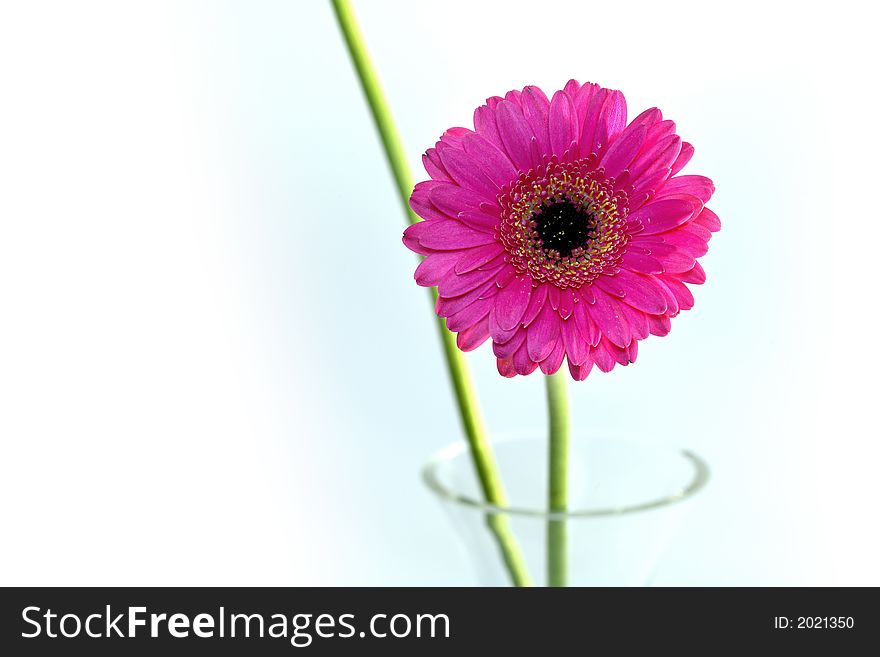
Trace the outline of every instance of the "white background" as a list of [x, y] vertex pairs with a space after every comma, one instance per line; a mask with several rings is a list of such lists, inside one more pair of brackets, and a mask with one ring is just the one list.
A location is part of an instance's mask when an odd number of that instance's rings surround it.
[[[446, 517], [418, 479], [418, 468], [436, 448], [458, 439], [459, 432], [425, 294], [410, 279], [416, 259], [399, 244], [403, 222], [380, 149], [327, 2], [7, 2], [0, 9], [0, 578], [0, 584], [468, 584], [473, 578]], [[636, 366], [593, 376], [574, 388], [575, 424], [583, 434], [625, 433], [692, 447], [712, 462], [713, 482], [660, 569], [659, 584], [879, 584], [877, 378], [878, 145], [875, 22], [861, 3], [553, 2], [362, 2], [356, 5], [417, 172], [420, 154], [449, 125], [466, 125], [483, 98], [534, 82], [550, 92], [572, 77], [624, 90], [632, 115], [656, 104], [698, 150], [687, 171], [711, 176], [719, 189], [712, 203], [725, 225], [704, 261], [709, 283], [696, 290], [696, 308], [676, 319], [670, 337], [645, 342]], [[489, 423], [496, 433], [544, 426], [540, 378], [502, 380], [486, 346], [471, 357]]]

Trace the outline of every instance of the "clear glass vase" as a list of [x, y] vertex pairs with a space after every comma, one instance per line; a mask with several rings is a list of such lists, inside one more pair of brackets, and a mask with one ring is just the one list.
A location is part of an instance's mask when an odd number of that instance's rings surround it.
[[512, 584], [511, 568], [527, 573], [531, 585], [602, 586], [646, 586], [670, 540], [680, 524], [689, 501], [707, 483], [709, 471], [705, 463], [692, 452], [651, 443], [609, 438], [574, 439], [571, 444], [568, 512], [547, 512], [547, 440], [534, 438], [506, 439], [495, 444], [495, 451], [509, 503], [503, 508], [484, 503], [467, 444], [452, 445], [438, 452], [423, 470], [424, 480], [446, 507], [475, 565], [478, 582], [486, 586], [503, 586]]

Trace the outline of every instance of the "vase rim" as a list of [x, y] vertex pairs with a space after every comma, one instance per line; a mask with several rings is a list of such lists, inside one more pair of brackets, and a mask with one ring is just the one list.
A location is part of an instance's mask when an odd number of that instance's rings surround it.
[[[422, 479], [433, 492], [443, 499], [492, 514], [533, 517], [538, 517], [553, 520], [614, 516], [641, 512], [668, 506], [691, 498], [705, 486], [709, 478], [709, 468], [706, 462], [691, 450], [675, 447], [661, 446], [677, 453], [691, 465], [693, 474], [688, 484], [673, 492], [644, 502], [623, 505], [586, 509], [572, 509], [564, 511], [551, 511], [514, 505], [508, 506], [500, 506], [451, 489], [441, 480], [438, 471], [440, 465], [466, 453], [469, 448], [466, 442], [461, 441], [446, 446], [435, 452], [422, 470]], [[537, 439], [533, 436], [518, 435], [514, 437], [506, 437], [493, 442], [495, 446], [509, 443]], [[646, 442], [623, 438], [612, 438], [616, 441], [624, 442], [637, 446], [645, 446]]]

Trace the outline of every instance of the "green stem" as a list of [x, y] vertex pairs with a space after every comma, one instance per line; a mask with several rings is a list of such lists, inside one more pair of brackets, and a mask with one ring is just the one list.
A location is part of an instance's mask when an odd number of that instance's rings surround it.
[[[561, 372], [546, 378], [546, 385], [549, 420], [549, 443], [548, 504], [550, 512], [565, 512], [568, 506], [568, 471], [570, 440], [570, 416], [566, 374]], [[567, 586], [567, 525], [565, 519], [552, 519], [548, 522], [547, 535], [547, 582], [549, 586]]]
[[[403, 208], [410, 223], [421, 221], [410, 208], [408, 202], [414, 184], [400, 136], [349, 0], [331, 0], [336, 16], [380, 136], [388, 163], [392, 171]], [[443, 319], [438, 318], [438, 327], [449, 372], [461, 419], [484, 496], [489, 503], [501, 507], [506, 506], [506, 499], [466, 360], [457, 346], [454, 335], [446, 329]], [[509, 527], [506, 515], [488, 514], [487, 523], [495, 537], [514, 586], [529, 586], [530, 582], [523, 557]], [[437, 290], [432, 288], [432, 302], [436, 300]]]

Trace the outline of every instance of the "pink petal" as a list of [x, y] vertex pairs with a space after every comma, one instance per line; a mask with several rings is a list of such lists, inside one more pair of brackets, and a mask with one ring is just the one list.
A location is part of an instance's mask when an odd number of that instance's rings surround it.
[[501, 218], [502, 211], [500, 206], [497, 201], [491, 203], [485, 202], [481, 203], [479, 207], [479, 211], [491, 216], [495, 217], [497, 219]]
[[[499, 273], [496, 279], [496, 284], [499, 289], [507, 286], [514, 278], [517, 272], [512, 265], [505, 265]], [[487, 265], [484, 269], [489, 267]]]
[[415, 271], [414, 277], [417, 283], [421, 286], [437, 286], [442, 279], [455, 265], [460, 257], [460, 253], [456, 251], [448, 251], [429, 254], [419, 265]]
[[596, 135], [600, 114], [610, 91], [602, 88], [597, 88], [591, 96], [587, 104], [581, 127], [579, 141], [581, 157], [586, 157], [591, 153], [596, 153]]
[[558, 338], [555, 343], [555, 345], [549, 356], [540, 362], [540, 367], [543, 373], [547, 375], [555, 374], [559, 369], [561, 367], [565, 352], [564, 344], [562, 339]]
[[485, 173], [499, 186], [503, 186], [512, 182], [517, 176], [517, 171], [505, 152], [486, 138], [478, 134], [470, 134], [463, 139], [463, 146], [467, 154], [475, 161], [480, 164]]
[[620, 365], [627, 365], [631, 363], [635, 363], [637, 358], [639, 354], [639, 340], [633, 340], [626, 349], [626, 362], [621, 362]]
[[622, 131], [626, 124], [627, 110], [626, 102], [622, 92], [611, 89], [600, 113], [596, 130], [593, 152], [598, 152], [608, 147], [614, 138]]
[[698, 237], [703, 241], [707, 243], [711, 240], [712, 234], [708, 229], [701, 225], [696, 223], [696, 219], [687, 223], [675, 231], [670, 231], [672, 232], [685, 231]]
[[589, 357], [583, 365], [576, 365], [569, 361], [569, 369], [570, 373], [575, 380], [580, 381], [586, 380], [593, 366], [593, 362]]
[[669, 198], [660, 200], [653, 200], [628, 216], [629, 223], [639, 222], [643, 228], [642, 234], [654, 234], [670, 230], [684, 223], [693, 216], [695, 211], [694, 204], [688, 200], [677, 198]]
[[541, 154], [552, 155], [548, 122], [550, 103], [544, 93], [538, 87], [528, 86], [523, 90], [522, 99], [523, 115], [530, 127], [531, 131], [537, 140], [538, 148]]
[[691, 270], [678, 275], [678, 278], [684, 282], [698, 285], [703, 284], [706, 280], [706, 274], [699, 262], [697, 262]]
[[426, 220], [443, 220], [456, 217], [442, 212], [431, 203], [430, 198], [430, 193], [439, 184], [433, 181], [425, 181], [417, 184], [414, 188], [409, 200], [410, 207], [417, 215]]
[[527, 335], [527, 330], [519, 328], [508, 341], [501, 343], [493, 340], [493, 352], [497, 358], [511, 358], [524, 342]]
[[553, 96], [549, 111], [549, 133], [551, 149], [550, 154], [555, 154], [560, 157], [565, 153], [577, 138], [576, 111], [572, 100], [564, 91], [557, 91]]
[[[648, 315], [643, 312], [624, 302], [620, 306], [629, 325], [633, 338], [631, 345], [637, 341], [647, 338], [650, 334], [650, 330], [648, 322]], [[664, 308], [667, 307], [664, 300]]]
[[489, 331], [494, 343], [504, 344], [515, 338], [518, 331], [522, 330], [522, 328], [518, 326], [511, 329], [503, 329], [497, 324], [495, 312], [490, 313], [489, 322]]
[[591, 305], [595, 302], [595, 299], [590, 286], [582, 286], [577, 292], [576, 296], [578, 296], [583, 299], [584, 302]]
[[685, 250], [680, 249], [673, 245], [659, 241], [649, 241], [636, 238], [632, 244], [645, 247], [650, 249], [652, 257], [659, 261], [663, 265], [664, 273], [679, 273], [687, 271], [694, 266], [695, 258]]
[[719, 218], [713, 211], [706, 207], [705, 206], [693, 222], [705, 228], [711, 232], [715, 232], [719, 231], [721, 227], [721, 223]]
[[485, 196], [457, 185], [437, 183], [430, 191], [429, 197], [432, 204], [442, 212], [452, 217], [456, 217], [465, 210], [479, 210], [482, 204], [486, 202]]
[[592, 287], [601, 290], [614, 297], [622, 299], [625, 295], [625, 291], [624, 287], [616, 275], [610, 274], [605, 274], [597, 277], [597, 279], [593, 282]]
[[570, 79], [565, 85], [563, 89], [570, 97], [574, 99], [576, 95], [579, 91], [581, 87], [580, 83], [574, 79]]
[[504, 100], [504, 98], [497, 96], [492, 96], [486, 99], [486, 105], [494, 112], [498, 104]]
[[715, 190], [713, 182], [708, 177], [697, 175], [685, 175], [668, 179], [657, 195], [658, 198], [681, 193], [688, 194], [699, 198], [701, 202], [705, 204], [711, 197]]
[[457, 219], [469, 227], [482, 232], [495, 233], [499, 226], [499, 219], [487, 213], [483, 210], [470, 210], [466, 209], [457, 214]]
[[441, 296], [447, 298], [456, 297], [467, 293], [481, 286], [491, 280], [494, 280], [501, 268], [485, 271], [479, 269], [463, 274], [457, 274], [453, 271], [447, 274], [440, 282], [438, 286], [438, 290]]
[[497, 105], [496, 111], [498, 130], [506, 151], [519, 171], [527, 171], [531, 169], [532, 165], [530, 146], [533, 135], [519, 108], [509, 101], [503, 101]]
[[440, 139], [441, 143], [447, 146], [451, 146], [456, 148], [460, 148], [463, 137], [471, 132], [471, 131], [463, 127], [451, 127], [444, 132]]
[[630, 126], [637, 125], [644, 125], [648, 129], [652, 129], [656, 124], [662, 120], [662, 113], [658, 108], [654, 107], [645, 110], [637, 116], [630, 122]]
[[678, 156], [672, 166], [671, 173], [670, 175], [676, 175], [690, 160], [694, 153], [694, 148], [689, 142], [682, 142], [681, 150]]
[[591, 348], [590, 356], [593, 361], [600, 370], [607, 373], [611, 371], [616, 364], [616, 360], [612, 352], [612, 348], [608, 340], [603, 340], [595, 347]]
[[497, 243], [496, 243], [473, 248], [459, 253], [459, 258], [455, 266], [455, 272], [458, 274], [463, 274], [478, 268], [482, 267], [505, 252], [503, 247]]
[[671, 329], [671, 322], [669, 316], [648, 316], [649, 328], [652, 335], [660, 336], [661, 337], [667, 335]]
[[[661, 168], [647, 175], [642, 175], [638, 180], [634, 181], [635, 189], [629, 195], [629, 212], [632, 213], [653, 197], [656, 191], [662, 187], [669, 174], [669, 168]], [[647, 194], [647, 198], [643, 197]]]
[[660, 279], [667, 302], [667, 310], [664, 316], [670, 317], [674, 317], [678, 315], [681, 309], [679, 308], [678, 301], [676, 297], [671, 290], [665, 283], [665, 277], [664, 279]]
[[645, 274], [658, 274], [664, 271], [662, 264], [656, 259], [650, 256], [638, 253], [632, 250], [628, 250], [621, 259], [621, 265], [630, 270]]
[[435, 306], [436, 314], [441, 317], [448, 317], [458, 312], [469, 305], [481, 299], [492, 298], [497, 293], [498, 289], [493, 279], [482, 286], [463, 295], [446, 298], [442, 296], [438, 296]]
[[[570, 91], [567, 84], [566, 90], [574, 100], [577, 112], [577, 121], [578, 128], [582, 131], [587, 112], [593, 97], [598, 93], [601, 88], [599, 85], [592, 83], [584, 83], [574, 94]], [[587, 156], [590, 152], [583, 152], [582, 156]]]
[[479, 321], [467, 329], [459, 333], [456, 339], [457, 345], [461, 350], [466, 352], [474, 350], [486, 341], [489, 337], [488, 328], [488, 314], [484, 319]]
[[423, 255], [427, 255], [433, 251], [424, 247], [419, 242], [419, 237], [423, 235], [430, 224], [435, 222], [422, 221], [411, 225], [404, 230], [403, 237], [403, 242], [406, 247], [415, 252]]
[[446, 318], [446, 325], [449, 330], [455, 332], [464, 331], [480, 321], [488, 317], [493, 301], [490, 299], [480, 299], [456, 313]]
[[628, 200], [629, 210], [632, 212], [639, 208], [648, 201], [649, 201], [652, 195], [646, 192], [631, 192], [628, 196]]
[[[655, 314], [665, 313], [667, 309], [667, 303], [661, 286], [653, 277], [635, 273], [622, 268], [613, 278], [620, 284], [624, 291], [623, 301], [628, 305], [646, 313]], [[596, 281], [597, 282], [609, 277], [600, 276]]]
[[527, 341], [528, 354], [531, 360], [538, 362], [548, 357], [555, 346], [556, 342], [560, 335], [560, 326], [561, 320], [549, 304], [545, 304], [535, 321], [528, 326]]
[[491, 201], [498, 197], [499, 187], [482, 169], [478, 164], [462, 151], [452, 148], [446, 148], [439, 151], [441, 160], [450, 176], [461, 186], [471, 190]]
[[566, 320], [573, 315], [574, 305], [575, 305], [573, 291], [569, 288], [565, 288], [567, 289], [561, 290], [559, 303], [557, 309], [562, 319]]
[[581, 334], [574, 319], [562, 322], [562, 338], [565, 346], [565, 350], [570, 363], [581, 365], [587, 360], [589, 352], [589, 346], [588, 342]]
[[[496, 280], [496, 284], [499, 288], [506, 285], [506, 278], [508, 270], [514, 270], [511, 266], [507, 264], [508, 256], [503, 250], [496, 257], [477, 268], [480, 270], [485, 271], [491, 270], [496, 271], [500, 267], [502, 268], [497, 275]], [[504, 279], [503, 284], [500, 280]], [[457, 269], [455, 273], [459, 273]]]
[[646, 147], [652, 147], [660, 141], [664, 141], [669, 137], [675, 134], [676, 126], [674, 122], [670, 120], [661, 120], [651, 125], [649, 128], [648, 136], [646, 140]]
[[675, 297], [681, 310], [688, 310], [692, 308], [694, 304], [694, 299], [692, 294], [685, 284], [673, 277], [669, 276], [663, 276], [663, 282], [670, 290]]
[[498, 129], [494, 110], [487, 105], [477, 107], [474, 113], [474, 122], [476, 134], [481, 136], [503, 151], [504, 147]]
[[601, 338], [601, 333], [595, 322], [590, 318], [589, 313], [590, 304], [580, 300], [575, 306], [573, 317], [577, 325], [579, 333], [584, 340], [590, 345], [595, 346]]
[[500, 357], [497, 361], [497, 369], [499, 373], [503, 376], [507, 378], [511, 378], [516, 376], [516, 371], [513, 362], [512, 358], [500, 359]]
[[436, 149], [431, 147], [422, 157], [422, 161], [426, 170], [432, 179], [447, 182], [452, 182], [452, 178], [448, 174], [443, 166]]
[[647, 134], [647, 128], [643, 125], [634, 124], [624, 130], [621, 134], [608, 149], [600, 160], [600, 166], [604, 168], [607, 176], [617, 178], [628, 167], [639, 151]]
[[635, 159], [630, 168], [634, 187], [638, 187], [644, 178], [648, 177], [660, 170], [669, 168], [674, 161], [680, 151], [681, 141], [677, 135], [671, 135], [660, 140], [647, 149], [642, 150]]
[[611, 344], [607, 344], [606, 349], [614, 359], [617, 364], [624, 366], [628, 365], [630, 361], [629, 356], [629, 344], [627, 348], [621, 348]]
[[538, 363], [530, 358], [529, 355], [526, 342], [525, 344], [524, 342], [513, 356], [513, 361], [516, 372], [521, 375], [527, 375], [534, 371], [538, 367]]
[[525, 313], [521, 321], [523, 326], [528, 327], [536, 318], [543, 308], [548, 297], [548, 291], [549, 285], [541, 285], [533, 289], [530, 301]]
[[510, 330], [518, 326], [529, 304], [532, 288], [532, 281], [530, 276], [517, 276], [496, 295], [494, 311], [495, 315], [495, 321], [502, 330]]
[[623, 348], [630, 342], [631, 338], [628, 326], [616, 300], [603, 291], [595, 289], [594, 294], [597, 301], [589, 309], [589, 315], [596, 323], [602, 334], [615, 344]]
[[[455, 220], [445, 220], [443, 221], [431, 221], [421, 222], [424, 226], [423, 230], [419, 232], [418, 242], [423, 247], [439, 250], [457, 250], [494, 243], [495, 239], [493, 234], [475, 230]], [[412, 228], [406, 231], [411, 232]]]
[[664, 242], [673, 246], [677, 249], [686, 253], [695, 258], [701, 257], [707, 253], [708, 249], [707, 241], [688, 229], [689, 224], [679, 229], [667, 232], [662, 234], [662, 238]]

